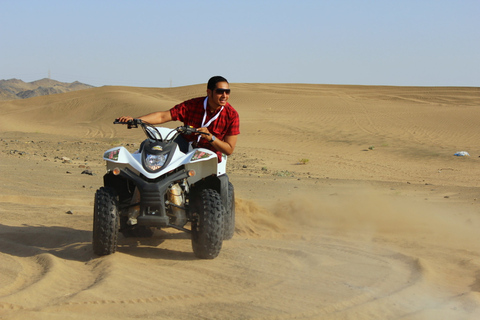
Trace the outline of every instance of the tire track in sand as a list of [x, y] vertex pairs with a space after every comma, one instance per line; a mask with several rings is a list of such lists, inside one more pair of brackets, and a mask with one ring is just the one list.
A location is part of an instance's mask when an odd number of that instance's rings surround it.
[[[132, 271], [133, 264], [138, 264], [141, 259], [123, 254], [94, 260], [88, 266], [95, 275], [78, 287], [76, 293], [58, 294], [52, 300], [52, 292], [48, 292], [50, 299], [41, 307], [45, 312], [52, 308], [64, 310], [77, 310], [82, 307], [97, 315], [104, 310], [115, 310], [117, 305], [130, 310], [148, 310], [149, 315], [181, 309], [183, 315], [194, 315], [202, 305], [228, 305], [243, 306], [241, 316], [254, 319], [282, 319], [305, 318], [329, 315], [368, 304], [380, 299], [393, 296], [416, 285], [422, 277], [422, 267], [415, 259], [390, 250], [363, 248], [361, 243], [337, 243], [331, 239], [320, 239], [311, 244], [301, 241], [290, 244], [276, 241], [244, 240], [240, 239], [231, 247], [224, 248], [223, 258], [209, 262], [209, 266], [205, 266], [204, 261], [165, 263], [161, 260], [149, 272], [156, 271], [162, 279], [154, 280], [154, 286], [161, 288], [155, 296], [150, 289], [143, 292], [128, 292], [128, 286], [124, 288], [120, 299], [113, 293], [106, 295], [106, 288], [119, 281], [118, 277]], [[217, 317], [228, 317], [228, 308], [223, 308], [216, 313]], [[276, 309], [275, 316], [270, 312], [262, 316], [264, 308], [271, 310]], [[360, 265], [361, 272], [352, 271], [352, 265]], [[335, 295], [335, 288], [341, 288], [344, 293]], [[135, 287], [141, 283], [128, 282], [131, 278], [123, 279]], [[45, 278], [45, 283], [51, 283], [52, 279]], [[207, 292], [201, 289], [206, 286], [210, 286]], [[172, 279], [173, 274], [178, 278]]]

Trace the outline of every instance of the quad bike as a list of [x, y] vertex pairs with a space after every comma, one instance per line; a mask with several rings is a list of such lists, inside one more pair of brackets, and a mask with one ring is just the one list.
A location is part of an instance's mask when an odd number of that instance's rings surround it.
[[189, 147], [189, 152], [183, 153], [175, 140], [181, 134], [203, 134], [192, 127], [182, 126], [172, 129], [154, 126], [139, 119], [134, 119], [126, 123], [121, 123], [115, 120], [114, 124], [127, 124], [129, 129], [141, 127], [147, 136], [136, 152], [131, 153], [121, 146], [107, 150], [103, 155], [106, 162], [107, 172], [104, 176], [104, 185], [95, 192], [93, 231], [93, 252], [99, 256], [111, 254], [116, 251], [119, 232], [126, 237], [152, 237], [155, 229], [174, 228], [191, 234], [192, 249], [196, 257], [204, 259], [213, 259], [219, 255], [223, 241], [233, 237], [235, 226], [235, 210], [234, 189], [226, 174], [226, 165], [227, 157], [223, 155], [220, 163], [216, 153], [206, 149]]

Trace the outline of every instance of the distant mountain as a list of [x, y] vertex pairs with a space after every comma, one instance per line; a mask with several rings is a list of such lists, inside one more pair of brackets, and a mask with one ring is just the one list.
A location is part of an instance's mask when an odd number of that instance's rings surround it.
[[5, 100], [24, 99], [33, 97], [67, 92], [93, 88], [93, 86], [76, 81], [71, 83], [66, 83], [46, 78], [28, 83], [18, 79], [0, 80], [0, 100]]

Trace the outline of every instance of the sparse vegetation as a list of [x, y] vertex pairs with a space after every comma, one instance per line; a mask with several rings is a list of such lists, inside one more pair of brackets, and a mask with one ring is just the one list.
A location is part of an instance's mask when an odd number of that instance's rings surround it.
[[277, 176], [284, 177], [289, 177], [293, 176], [293, 173], [288, 171], [289, 170], [284, 170], [280, 171], [278, 171], [274, 174]]
[[306, 159], [304, 158], [299, 160], [299, 164], [306, 165], [309, 161], [309, 159]]
[[114, 147], [117, 146], [121, 145], [122, 141], [123, 140], [116, 138], [112, 138], [114, 139], [110, 140], [110, 146]]

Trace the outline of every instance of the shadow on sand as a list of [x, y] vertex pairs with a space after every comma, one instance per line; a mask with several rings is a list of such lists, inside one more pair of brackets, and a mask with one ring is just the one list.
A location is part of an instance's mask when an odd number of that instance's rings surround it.
[[[44, 253], [48, 253], [62, 259], [86, 262], [99, 257], [93, 253], [91, 241], [92, 235], [92, 231], [80, 230], [68, 227], [50, 226], [33, 226], [25, 224], [21, 226], [9, 226], [0, 224], [0, 252], [14, 256], [21, 257], [29, 257]], [[118, 252], [142, 258], [149, 258], [173, 260], [190, 260], [195, 259], [193, 252], [185, 252], [159, 248], [165, 240], [176, 241], [190, 238], [189, 234], [179, 233], [172, 234], [158, 229], [153, 236], [149, 238], [126, 238], [119, 233], [117, 253]]]

